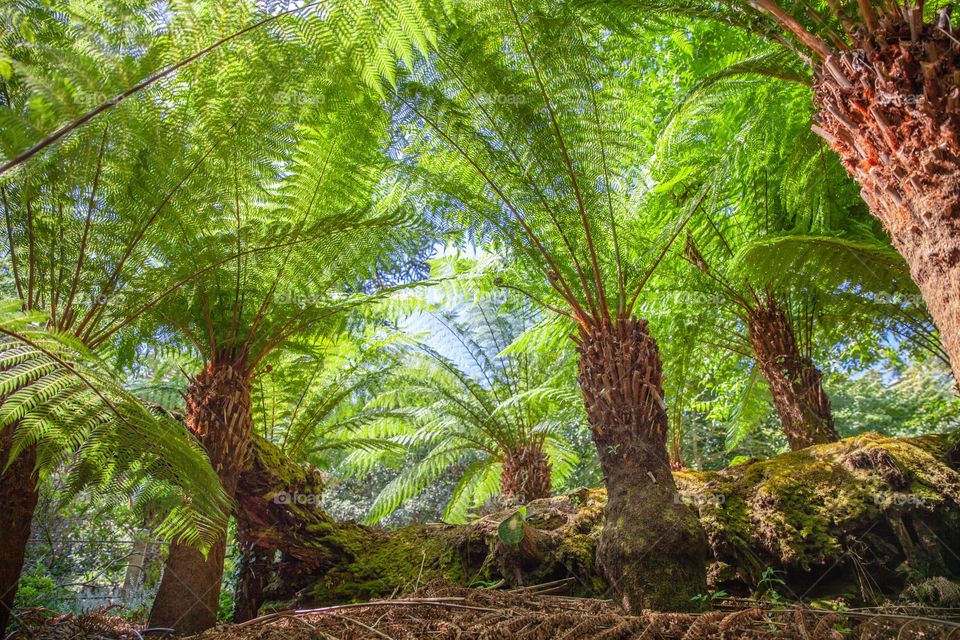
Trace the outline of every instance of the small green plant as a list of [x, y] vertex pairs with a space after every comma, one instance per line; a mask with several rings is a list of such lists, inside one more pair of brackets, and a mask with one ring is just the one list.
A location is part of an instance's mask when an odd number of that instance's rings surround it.
[[751, 460], [751, 457], [746, 455], [738, 455], [733, 458], [729, 461], [728, 467], [732, 467], [747, 463]]
[[44, 575], [38, 575], [31, 573], [24, 573], [20, 580], [16, 598], [16, 608], [44, 608], [56, 610], [62, 609], [66, 606], [65, 591], [52, 577]]
[[696, 603], [701, 610], [705, 611], [713, 609], [716, 602], [729, 596], [728, 592], [721, 590], [720, 590], [709, 593], [703, 593], [695, 595], [691, 599], [692, 602]]
[[785, 587], [786, 583], [782, 577], [784, 573], [771, 567], [767, 567], [761, 574], [754, 594], [756, 599], [766, 600], [773, 604], [779, 604], [785, 601], [777, 589], [779, 587]]

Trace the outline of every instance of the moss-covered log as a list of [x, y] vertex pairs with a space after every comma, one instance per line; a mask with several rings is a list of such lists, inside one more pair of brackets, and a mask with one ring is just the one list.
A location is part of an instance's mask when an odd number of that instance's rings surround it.
[[960, 479], [955, 440], [941, 435], [902, 440], [868, 434], [714, 472], [682, 472], [675, 475], [681, 491], [697, 508], [701, 522], [709, 537], [713, 558], [710, 577], [715, 586], [748, 588], [757, 584], [767, 566], [782, 571], [788, 594], [841, 595], [860, 600], [869, 600], [880, 591], [898, 591], [904, 584], [930, 576], [955, 576], [960, 574]]
[[[574, 590], [580, 593], [597, 593], [605, 587], [594, 571], [593, 557], [605, 500], [603, 492], [584, 490], [564, 497], [537, 500], [528, 505], [525, 526], [528, 541], [537, 539], [536, 550], [525, 544], [515, 548], [503, 543], [497, 531], [502, 521], [513, 512], [493, 514], [465, 526], [437, 524], [412, 526], [392, 531], [350, 523], [336, 523], [317, 506], [324, 486], [318, 470], [302, 467], [285, 458], [277, 448], [262, 439], [254, 438], [250, 461], [241, 477], [238, 493], [238, 528], [244, 531], [245, 548], [278, 554], [264, 598], [271, 599], [296, 599], [301, 603], [332, 603], [368, 599], [406, 590], [440, 577], [464, 585], [498, 582], [505, 575], [509, 584], [531, 584], [576, 575], [583, 581]], [[549, 557], [539, 557], [539, 548], [549, 551]]]
[[[712, 555], [709, 573], [713, 587], [744, 595], [754, 590], [767, 566], [775, 569], [786, 582], [783, 594], [809, 597], [844, 596], [851, 600], [867, 600], [883, 591], [895, 595], [905, 584], [927, 576], [960, 575], [960, 476], [955, 445], [945, 435], [903, 440], [868, 434], [734, 467], [718, 472], [676, 472], [678, 498], [694, 508], [709, 539]], [[288, 539], [280, 528], [268, 535], [287, 550], [286, 572], [298, 575], [298, 581], [274, 581], [272, 597], [308, 605], [363, 600], [409, 590], [439, 577], [467, 586], [503, 581], [510, 585], [528, 585], [572, 577], [567, 591], [579, 595], [606, 595], [607, 587], [594, 566], [594, 554], [602, 523], [605, 491], [583, 489], [570, 494], [531, 502], [522, 520], [527, 544], [508, 546], [497, 529], [516, 511], [494, 513], [465, 526], [417, 525], [392, 531], [330, 521], [317, 509], [308, 510], [314, 520], [295, 529]]]

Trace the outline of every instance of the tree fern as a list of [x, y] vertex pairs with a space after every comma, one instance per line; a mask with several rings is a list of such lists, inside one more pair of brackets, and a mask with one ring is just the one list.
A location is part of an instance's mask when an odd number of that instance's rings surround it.
[[372, 400], [372, 406], [392, 410], [390, 418], [373, 423], [361, 433], [384, 439], [397, 446], [374, 451], [367, 449], [355, 451], [340, 464], [343, 472], [367, 473], [376, 463], [400, 468], [400, 474], [379, 492], [367, 520], [377, 522], [455, 467], [459, 478], [443, 516], [446, 521], [463, 522], [469, 511], [499, 494], [503, 462], [529, 446], [546, 454], [555, 484], [564, 482], [576, 460], [557, 426], [578, 422], [576, 394], [564, 389], [562, 374], [549, 365], [545, 352], [522, 352], [511, 347], [524, 328], [510, 317], [519, 310], [521, 319], [531, 313], [509, 303], [502, 295], [461, 302], [456, 312], [444, 312], [423, 301], [419, 312], [406, 322], [411, 336], [397, 356], [398, 365]]

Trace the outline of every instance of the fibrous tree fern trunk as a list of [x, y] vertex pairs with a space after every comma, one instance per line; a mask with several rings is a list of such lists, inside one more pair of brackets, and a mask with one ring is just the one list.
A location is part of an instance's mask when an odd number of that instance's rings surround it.
[[[186, 406], [186, 425], [202, 442], [227, 495], [234, 499], [250, 444], [251, 410], [251, 392], [249, 372], [244, 358], [231, 353], [218, 353], [190, 385]], [[205, 557], [195, 547], [186, 544], [172, 543], [150, 619], [151, 627], [173, 628], [179, 633], [197, 633], [213, 626], [216, 622], [226, 543], [225, 529]]]
[[823, 388], [822, 375], [809, 358], [802, 354], [798, 345], [791, 321], [775, 298], [769, 296], [765, 302], [752, 309], [748, 316], [748, 329], [757, 363], [769, 387], [782, 428], [792, 451], [813, 445], [836, 441], [840, 439], [834, 427], [829, 399]]
[[955, 378], [960, 381], [960, 46], [951, 31], [949, 13], [941, 14], [938, 23], [923, 23], [922, 10], [909, 1], [906, 7], [887, 2], [888, 10], [871, 9], [854, 35], [851, 47], [827, 57], [816, 73], [815, 98], [819, 111], [815, 130], [832, 146], [862, 188], [862, 194], [873, 214], [882, 221], [899, 253], [905, 258], [949, 353]]
[[551, 466], [542, 447], [532, 444], [521, 448], [507, 452], [503, 462], [503, 467], [501, 475], [501, 494], [504, 501], [521, 503], [550, 496], [552, 492], [551, 479]]
[[678, 610], [690, 608], [692, 596], [705, 591], [706, 538], [695, 517], [679, 499], [666, 449], [667, 417], [662, 388], [662, 367], [657, 346], [645, 322], [622, 316], [614, 323], [604, 323], [580, 334], [579, 382], [583, 392], [588, 418], [604, 475], [608, 495], [603, 528], [597, 551], [597, 562], [625, 609], [636, 612], [643, 609]]
[[35, 469], [37, 453], [36, 447], [30, 447], [19, 455], [7, 469], [15, 425], [11, 425], [0, 434], [0, 636], [3, 636], [10, 619], [31, 530], [31, 524], [38, 499], [37, 476]]

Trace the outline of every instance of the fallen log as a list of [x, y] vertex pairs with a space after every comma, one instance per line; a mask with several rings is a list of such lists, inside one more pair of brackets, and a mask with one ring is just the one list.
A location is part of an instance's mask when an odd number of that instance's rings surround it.
[[[867, 434], [713, 472], [677, 471], [678, 499], [693, 506], [708, 537], [713, 557], [708, 570], [712, 587], [738, 595], [752, 595], [765, 580], [788, 598], [844, 597], [848, 602], [873, 602], [933, 576], [960, 576], [960, 478], [956, 438], [940, 435], [902, 440]], [[602, 489], [585, 489], [528, 503], [523, 514], [511, 509], [487, 515], [465, 525], [414, 525], [390, 531], [331, 520], [315, 505], [277, 503], [273, 491], [301, 491], [295, 484], [301, 481], [319, 491], [315, 470], [303, 476], [262, 450], [246, 485], [257, 490], [240, 498], [238, 521], [256, 522], [256, 543], [283, 552], [265, 596], [297, 608], [373, 599], [413, 590], [438, 578], [464, 586], [501, 584], [512, 587], [564, 580], [567, 594], [602, 597], [608, 588], [594, 566], [593, 553], [602, 522], [605, 495]], [[502, 525], [512, 519], [522, 528], [519, 542], [503, 534]]]

